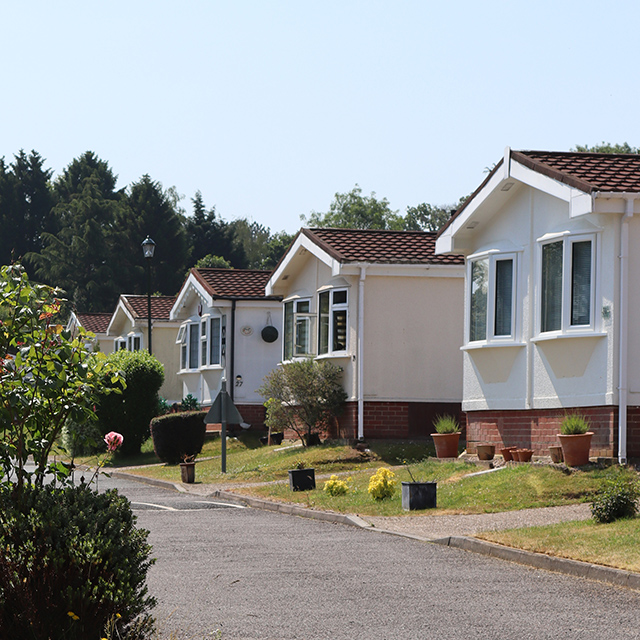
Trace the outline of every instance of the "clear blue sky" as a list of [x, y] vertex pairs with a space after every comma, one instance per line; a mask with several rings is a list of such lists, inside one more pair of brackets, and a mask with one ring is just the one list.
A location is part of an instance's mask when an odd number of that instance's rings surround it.
[[374, 191], [401, 212], [417, 203], [450, 204], [473, 191], [484, 178], [484, 169], [499, 160], [505, 148], [563, 150], [604, 141], [640, 144], [638, 79], [640, 3], [636, 1], [546, 0], [535, 1], [325, 0], [177, 0], [44, 1], [0, 2], [0, 49], [2, 56], [0, 115], [0, 155], [9, 161], [21, 149], [38, 151], [56, 173], [87, 149], [96, 152], [118, 175], [121, 188], [146, 174], [186, 196], [181, 205], [189, 212], [196, 189], [225, 221], [246, 216], [275, 230], [297, 231], [301, 214], [327, 210], [336, 192], [347, 192], [358, 182], [366, 195]]

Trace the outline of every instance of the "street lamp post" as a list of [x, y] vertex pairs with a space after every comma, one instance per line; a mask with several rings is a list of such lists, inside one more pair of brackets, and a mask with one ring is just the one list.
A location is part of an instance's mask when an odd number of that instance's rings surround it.
[[150, 266], [151, 260], [154, 256], [155, 247], [155, 243], [148, 235], [142, 244], [143, 253], [147, 266], [147, 301], [148, 323], [148, 348], [149, 354], [152, 354], [152, 327], [151, 304], [151, 281]]

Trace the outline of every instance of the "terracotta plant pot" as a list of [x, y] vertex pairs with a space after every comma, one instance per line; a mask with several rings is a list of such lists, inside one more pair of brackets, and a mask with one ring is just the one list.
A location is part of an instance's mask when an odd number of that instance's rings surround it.
[[555, 446], [549, 446], [549, 450], [552, 462], [557, 464], [558, 463], [562, 463], [564, 458], [563, 457], [562, 448], [559, 444]]
[[518, 452], [519, 461], [522, 462], [530, 462], [533, 454], [533, 450], [529, 449], [519, 449]]
[[587, 432], [583, 434], [569, 435], [558, 435], [562, 449], [565, 464], [568, 466], [582, 466], [589, 463], [590, 444], [594, 432]]
[[513, 460], [512, 453], [512, 448], [510, 447], [500, 448], [500, 453], [502, 456], [505, 462]]
[[520, 460], [519, 449], [513, 448], [510, 449], [510, 450], [513, 462], [514, 461], [519, 462]]
[[495, 445], [489, 444], [480, 444], [476, 446], [477, 454], [479, 460], [493, 460], [495, 453]]
[[458, 445], [460, 434], [459, 432], [457, 433], [445, 433], [447, 434], [432, 433], [431, 435], [434, 441], [437, 458], [457, 458], [458, 454]]

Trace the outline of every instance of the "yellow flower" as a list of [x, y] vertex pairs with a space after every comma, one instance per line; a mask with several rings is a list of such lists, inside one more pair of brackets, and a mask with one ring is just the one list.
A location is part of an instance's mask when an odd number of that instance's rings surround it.
[[74, 620], [79, 620], [79, 616], [78, 616], [72, 611], [68, 611], [67, 615], [70, 617]]

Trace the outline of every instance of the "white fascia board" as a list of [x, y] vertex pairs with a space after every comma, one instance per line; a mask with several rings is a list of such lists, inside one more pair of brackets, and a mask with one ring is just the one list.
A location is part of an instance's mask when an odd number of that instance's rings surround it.
[[193, 292], [199, 297], [204, 305], [211, 307], [212, 305], [212, 299], [209, 293], [204, 289], [202, 285], [192, 272], [183, 285], [169, 314], [170, 320], [176, 320], [183, 307], [187, 305], [190, 296]]
[[[436, 240], [436, 254], [451, 252], [453, 249], [453, 245], [457, 232], [464, 231], [467, 224], [474, 214], [495, 191], [498, 190], [505, 179], [505, 173], [501, 171], [497, 171], [491, 178], [484, 187], [468, 204], [457, 218], [453, 221], [448, 229]], [[449, 242], [445, 239], [449, 236]]]
[[112, 335], [116, 335], [111, 333], [112, 327], [120, 313], [124, 314], [131, 324], [132, 327], [135, 326], [135, 320], [129, 312], [123, 302], [122, 296], [120, 297], [116, 308], [112, 316], [106, 331], [106, 336]]
[[633, 209], [634, 215], [640, 213], [640, 192], [597, 192], [593, 194], [594, 196], [594, 213], [612, 213], [625, 214], [627, 211], [627, 200], [633, 200]]
[[465, 273], [465, 265], [436, 265], [414, 264], [385, 264], [367, 263], [366, 265], [362, 264], [353, 264], [343, 265], [342, 275], [360, 276], [360, 271], [362, 266], [366, 266], [366, 271], [367, 277], [458, 277], [463, 278]]
[[265, 295], [274, 295], [274, 291], [289, 266], [290, 262], [299, 254], [301, 249], [306, 250], [319, 260], [331, 268], [333, 274], [337, 276], [340, 272], [340, 263], [332, 258], [328, 253], [323, 250], [308, 237], [304, 233], [300, 233], [278, 267], [272, 274], [265, 287]]
[[591, 194], [575, 188], [533, 170], [512, 159], [511, 164], [511, 176], [521, 182], [535, 189], [569, 203], [570, 207], [570, 217], [572, 218], [592, 213], [594, 209], [594, 199]]

